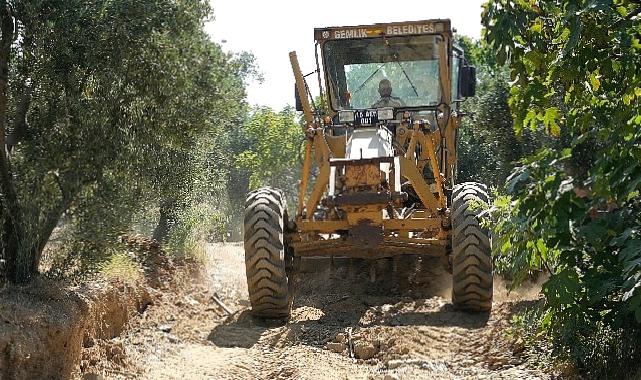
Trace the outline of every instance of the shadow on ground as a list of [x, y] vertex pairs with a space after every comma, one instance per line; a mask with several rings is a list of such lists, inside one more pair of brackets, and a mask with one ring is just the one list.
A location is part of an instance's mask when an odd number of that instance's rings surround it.
[[266, 320], [253, 317], [249, 308], [230, 316], [224, 323], [216, 326], [209, 334], [207, 339], [219, 347], [234, 347], [251, 348], [260, 338], [264, 332], [270, 329], [284, 325], [286, 321], [278, 320]]
[[269, 330], [274, 341], [283, 338], [281, 332], [273, 329], [286, 327], [286, 339], [293, 339], [300, 343], [321, 347], [339, 332], [349, 327], [410, 326], [459, 327], [467, 330], [484, 328], [491, 314], [473, 314], [457, 311], [443, 296], [449, 292], [451, 276], [430, 262], [427, 268], [410, 263], [412, 269], [382, 270], [379, 262], [375, 282], [370, 282], [370, 271], [367, 262], [357, 262], [350, 265], [302, 273], [298, 278], [292, 315], [290, 321], [255, 319], [248, 309], [229, 317], [227, 321], [211, 331], [207, 339], [220, 347], [251, 347]]

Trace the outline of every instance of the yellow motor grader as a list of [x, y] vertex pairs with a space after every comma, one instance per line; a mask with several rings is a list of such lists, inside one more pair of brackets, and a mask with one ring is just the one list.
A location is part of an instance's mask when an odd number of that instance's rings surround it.
[[[462, 50], [454, 44], [450, 20], [428, 20], [424, 21], [378, 24], [363, 26], [318, 28], [314, 30], [317, 70], [303, 76], [295, 52], [290, 53], [296, 88], [296, 108], [304, 114], [305, 153], [295, 213], [288, 212], [285, 196], [280, 190], [267, 187], [251, 192], [247, 197], [244, 224], [246, 267], [249, 292], [253, 312], [256, 316], [268, 318], [288, 318], [292, 304], [292, 280], [298, 259], [313, 257], [343, 257], [375, 260], [406, 255], [440, 258], [452, 275], [452, 303], [461, 309], [475, 312], [490, 311], [492, 303], [493, 281], [490, 235], [479, 223], [480, 204], [490, 202], [487, 186], [477, 183], [456, 183], [457, 133], [462, 117], [459, 107], [462, 100], [475, 94], [476, 69], [466, 64]], [[305, 78], [316, 73], [326, 110], [314, 103]]]

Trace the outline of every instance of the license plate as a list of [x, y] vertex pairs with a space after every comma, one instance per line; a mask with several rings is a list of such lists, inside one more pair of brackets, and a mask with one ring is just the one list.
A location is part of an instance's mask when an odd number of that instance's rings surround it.
[[369, 126], [378, 124], [379, 120], [378, 118], [378, 114], [377, 110], [355, 110], [354, 115], [354, 126]]

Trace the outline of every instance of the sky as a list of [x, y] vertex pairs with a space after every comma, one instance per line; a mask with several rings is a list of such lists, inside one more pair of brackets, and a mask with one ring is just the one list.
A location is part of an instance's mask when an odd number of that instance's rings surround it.
[[[214, 11], [215, 19], [206, 25], [206, 29], [213, 40], [221, 44], [226, 51], [235, 52], [248, 51], [254, 54], [257, 65], [263, 77], [262, 84], [254, 80], [250, 82], [247, 90], [248, 102], [252, 105], [269, 106], [277, 110], [294, 103], [294, 81], [288, 53], [295, 50], [304, 74], [314, 71], [316, 67], [315, 63], [313, 29], [319, 27], [362, 25], [387, 22], [412, 21], [441, 18], [449, 18], [459, 34], [479, 39], [481, 31], [481, 5], [484, 0], [327, 0], [314, 1], [294, 0], [211, 0]], [[308, 79], [312, 93], [318, 95], [316, 75]]]

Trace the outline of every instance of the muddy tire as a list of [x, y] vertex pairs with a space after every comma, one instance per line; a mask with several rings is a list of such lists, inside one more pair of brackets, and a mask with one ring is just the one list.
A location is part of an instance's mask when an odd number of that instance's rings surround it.
[[480, 202], [486, 204], [490, 203], [487, 186], [478, 183], [468, 182], [455, 186], [452, 195], [452, 283], [452, 303], [459, 309], [474, 312], [486, 312], [491, 310], [493, 291], [493, 275], [491, 253], [491, 240], [488, 231], [480, 226], [478, 216], [481, 211], [478, 207], [469, 207], [473, 204]]
[[282, 192], [272, 188], [262, 188], [250, 193], [247, 198], [245, 206], [244, 227], [244, 246], [247, 281], [249, 294], [253, 315], [263, 318], [288, 318], [291, 312], [292, 294], [288, 273], [288, 260], [291, 261], [284, 237], [286, 222], [286, 202]]

